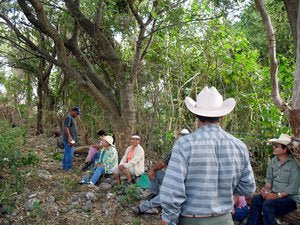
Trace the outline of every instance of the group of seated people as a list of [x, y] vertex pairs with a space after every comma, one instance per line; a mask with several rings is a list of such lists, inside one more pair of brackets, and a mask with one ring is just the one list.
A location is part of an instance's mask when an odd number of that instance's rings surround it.
[[114, 144], [114, 138], [106, 133], [103, 129], [98, 132], [99, 138], [99, 143], [90, 146], [85, 165], [82, 169], [82, 171], [87, 171], [87, 172], [79, 183], [84, 184], [94, 185], [98, 182], [101, 175], [106, 174], [113, 174], [117, 186], [121, 183], [120, 175], [123, 174], [126, 176], [126, 181], [128, 185], [134, 182], [133, 177], [137, 177], [144, 173], [145, 171], [144, 163], [145, 159], [144, 149], [140, 146], [140, 137], [136, 134], [131, 136], [131, 144], [126, 150], [124, 155], [118, 164], [118, 154]]
[[[275, 157], [271, 160], [267, 169], [267, 174], [264, 187], [259, 190], [259, 194], [253, 197], [250, 209], [247, 204], [244, 196], [233, 196], [233, 203], [232, 216], [234, 221], [241, 221], [248, 217], [247, 225], [258, 224], [263, 220], [263, 224], [277, 224], [275, 220], [275, 215], [283, 215], [297, 209], [297, 199], [300, 186], [300, 168], [296, 161], [289, 150], [288, 145], [291, 141], [291, 137], [283, 133], [279, 138], [269, 140], [273, 145], [273, 154]], [[80, 183], [85, 184], [95, 185], [102, 174], [113, 174], [116, 184], [121, 184], [120, 174], [126, 175], [126, 183], [130, 184], [134, 182], [134, 177], [138, 177], [145, 172], [144, 164], [145, 156], [143, 148], [140, 145], [140, 137], [137, 135], [131, 135], [131, 144], [126, 150], [124, 155], [118, 164], [118, 155], [114, 145], [114, 140], [112, 136], [106, 135], [104, 130], [99, 131], [100, 142], [96, 145], [90, 147], [86, 162], [83, 171], [89, 168], [93, 176], [88, 179], [86, 174]], [[145, 201], [138, 205], [131, 208], [135, 214], [142, 214], [147, 213], [149, 214], [158, 213], [161, 205], [159, 194], [160, 186], [163, 180], [166, 168], [169, 162], [171, 156], [171, 152], [162, 160], [149, 169], [148, 174], [151, 184], [150, 189], [151, 193]], [[189, 134], [188, 129], [184, 129], [176, 136], [178, 138]]]

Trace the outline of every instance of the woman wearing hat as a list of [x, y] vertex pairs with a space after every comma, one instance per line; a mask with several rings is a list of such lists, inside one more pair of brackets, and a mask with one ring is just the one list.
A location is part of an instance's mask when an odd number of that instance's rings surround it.
[[104, 136], [102, 139], [102, 143], [103, 147], [100, 152], [95, 159], [94, 164], [94, 165], [91, 171], [93, 174], [89, 182], [86, 174], [80, 182], [80, 184], [82, 184], [87, 183], [92, 185], [96, 184], [96, 183], [102, 174], [111, 174], [112, 172], [112, 168], [116, 167], [118, 164], [118, 154], [113, 144], [113, 137], [111, 136]]
[[113, 174], [116, 180], [117, 184], [121, 184], [120, 175], [121, 173], [125, 175], [127, 179], [127, 183], [129, 184], [133, 182], [133, 180], [132, 176], [139, 176], [144, 173], [144, 159], [145, 161], [144, 150], [140, 144], [140, 137], [137, 135], [132, 135], [131, 138], [131, 146], [129, 146], [126, 150], [124, 155], [119, 165], [112, 169], [113, 173]]

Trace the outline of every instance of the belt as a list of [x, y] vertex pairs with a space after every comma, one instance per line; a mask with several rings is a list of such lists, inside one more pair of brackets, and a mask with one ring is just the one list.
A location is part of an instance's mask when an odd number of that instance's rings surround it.
[[180, 215], [181, 217], [192, 218], [202, 218], [215, 217], [222, 216], [227, 214], [229, 213], [224, 213], [222, 214], [215, 214], [201, 215]]

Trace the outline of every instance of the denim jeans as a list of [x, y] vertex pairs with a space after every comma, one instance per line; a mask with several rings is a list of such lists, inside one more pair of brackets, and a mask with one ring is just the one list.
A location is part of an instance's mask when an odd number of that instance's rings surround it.
[[157, 170], [155, 173], [153, 180], [151, 182], [150, 189], [151, 193], [152, 193], [156, 195], [158, 195], [159, 194], [160, 186], [162, 183], [165, 173], [165, 171], [161, 170]]
[[65, 146], [64, 152], [62, 160], [62, 164], [63, 170], [67, 170], [66, 171], [72, 168], [72, 162], [74, 154], [74, 146], [70, 147], [68, 142], [64, 142], [64, 146]]
[[243, 221], [248, 215], [249, 211], [249, 207], [246, 205], [245, 207], [239, 208], [235, 207], [235, 211], [234, 209], [235, 212], [232, 217], [234, 221]]
[[139, 207], [141, 212], [145, 212], [153, 208], [160, 207], [161, 205], [161, 201], [159, 195], [156, 196], [150, 200], [145, 201], [140, 204]]
[[275, 219], [276, 214], [277, 215], [283, 215], [288, 213], [296, 209], [297, 207], [296, 202], [292, 199], [289, 197], [280, 198], [272, 200], [266, 200], [260, 195], [255, 195], [257, 196], [253, 197], [250, 209], [247, 225], [255, 225], [259, 224], [260, 219], [261, 215], [261, 211], [263, 214], [263, 224], [266, 225], [276, 225], [278, 224]]
[[[105, 173], [105, 168], [101, 166], [99, 168], [98, 166], [95, 170], [94, 166], [91, 170], [93, 174], [90, 180], [93, 184], [97, 184], [96, 183], [100, 177], [101, 175]], [[83, 178], [83, 180], [86, 184], [87, 182], [87, 178], [86, 174]]]

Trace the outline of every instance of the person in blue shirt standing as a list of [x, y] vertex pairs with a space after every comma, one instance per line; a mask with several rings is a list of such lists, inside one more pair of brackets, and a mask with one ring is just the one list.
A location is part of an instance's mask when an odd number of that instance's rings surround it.
[[75, 118], [77, 118], [80, 114], [80, 108], [78, 107], [74, 107], [69, 113], [66, 117], [64, 121], [63, 131], [63, 135], [64, 151], [62, 162], [62, 166], [63, 170], [67, 171], [71, 169], [72, 167], [72, 163], [74, 152], [74, 145], [76, 141], [77, 143], [78, 130]]
[[186, 136], [179, 138], [173, 145], [172, 153], [160, 191], [161, 204], [163, 209], [162, 220], [162, 225], [210, 225], [214, 224], [233, 225], [231, 214], [233, 203], [232, 195], [250, 196], [254, 193], [256, 186], [253, 171], [250, 163], [248, 149], [244, 143], [223, 130], [219, 124], [221, 118], [230, 113], [234, 108], [236, 103], [234, 98], [229, 98], [224, 101], [222, 96], [215, 87], [204, 87], [202, 91], [198, 94], [195, 102], [191, 97], [186, 97], [185, 102], [187, 107], [192, 113], [196, 115], [199, 121], [199, 128], [194, 132]]

